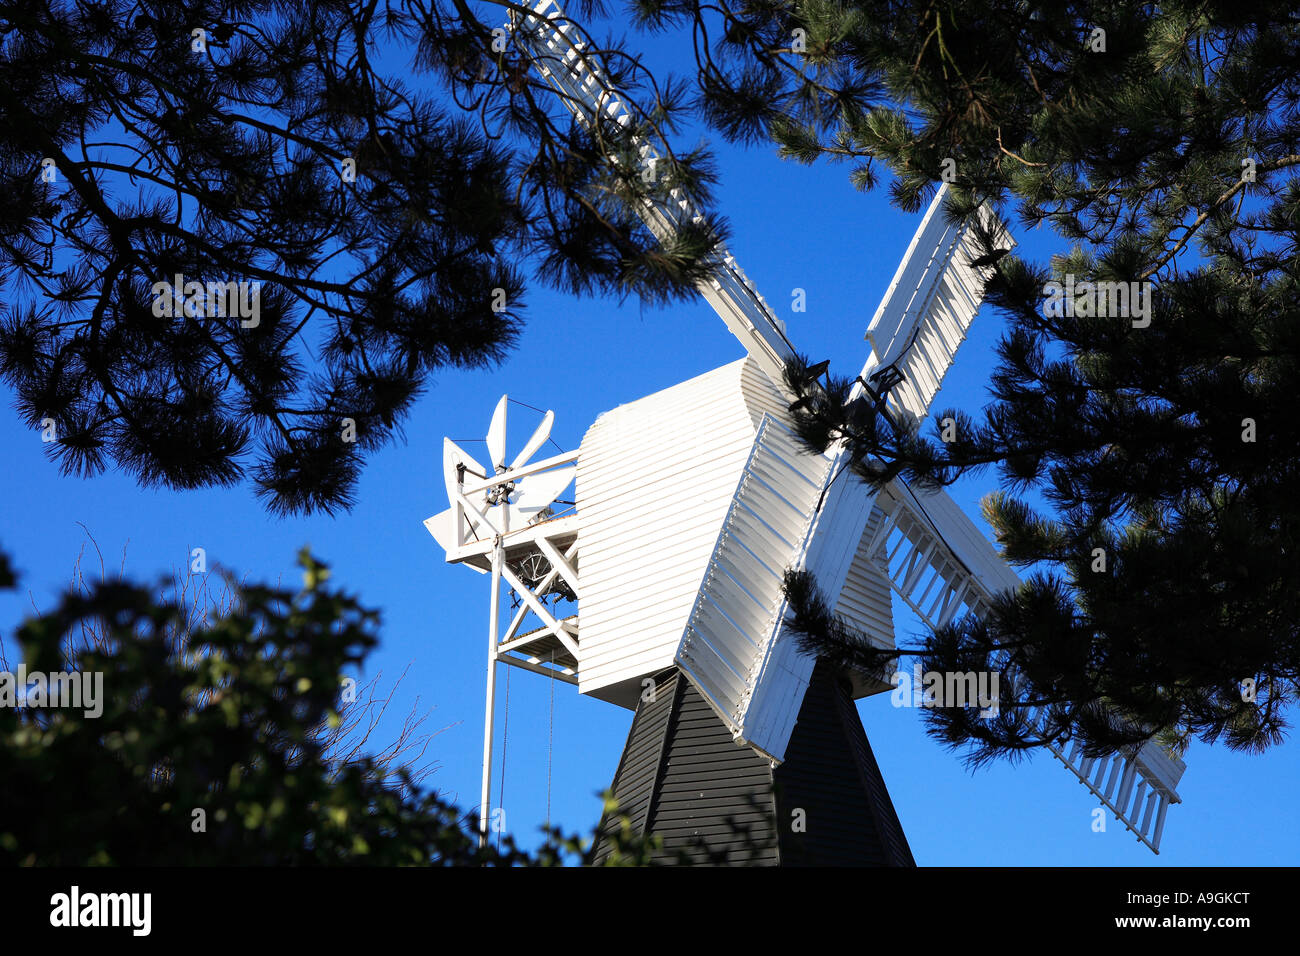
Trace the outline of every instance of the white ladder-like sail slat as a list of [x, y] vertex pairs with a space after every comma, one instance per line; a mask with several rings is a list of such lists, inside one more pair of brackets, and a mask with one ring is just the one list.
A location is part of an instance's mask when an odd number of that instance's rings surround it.
[[[603, 75], [595, 62], [581, 57], [582, 44], [569, 39], [571, 24], [555, 0], [541, 0], [529, 14], [506, 26], [515, 32], [516, 42], [531, 54], [533, 65], [561, 95], [561, 99], [579, 121], [590, 126], [594, 117], [603, 111], [619, 125], [627, 129], [634, 121], [623, 99]], [[725, 247], [719, 243], [716, 266], [711, 279], [700, 283], [699, 290], [771, 381], [783, 390], [784, 363], [796, 354], [785, 336], [782, 324]], [[702, 221], [703, 215], [678, 188], [669, 193], [673, 200], [647, 199], [637, 211], [661, 242], [686, 224]], [[632, 145], [647, 166], [662, 162], [662, 158], [652, 145], [633, 138]]]
[[[889, 402], [919, 417], [926, 413], [981, 302], [985, 276], [969, 264], [975, 249], [973, 233], [968, 227], [944, 225], [940, 211], [946, 190], [940, 190], [915, 236], [868, 333], [875, 346], [850, 394], [850, 402], [864, 395], [863, 381], [884, 364], [897, 363], [903, 378], [889, 395]], [[837, 489], [822, 485], [823, 513], [814, 516], [812, 530], [790, 566], [814, 571], [820, 586], [839, 596], [852, 570], [852, 555], [842, 555], [846, 543], [852, 553], [860, 545], [855, 535], [868, 526], [876, 494], [849, 494], [847, 481]], [[950, 585], [928, 559], [937, 547], [928, 545], [924, 552], [909, 556], [905, 598], [924, 619], [934, 613], [946, 621], [964, 605], [978, 611], [983, 607], [982, 593], [995, 593], [1000, 587], [981, 592], [972, 591], [963, 581]], [[795, 651], [781, 621], [763, 662], [769, 673], [758, 677], [766, 687], [787, 688], [811, 667], [809, 660]], [[762, 727], [768, 753], [780, 760], [798, 705], [784, 709], [770, 701], [751, 702], [760, 713], [752, 716], [751, 726]], [[824, 482], [843, 471], [850, 451], [842, 442], [829, 453], [833, 461], [824, 474]], [[1010, 237], [988, 207], [981, 209], [982, 222], [1010, 245]], [[897, 319], [887, 339], [872, 336], [885, 319]], [[991, 573], [1007, 572], [1001, 587], [1018, 585], [1018, 579], [999, 563]], [[821, 540], [816, 554], [809, 554], [814, 534]], [[856, 524], [852, 517], [856, 509], [862, 511]], [[971, 530], [986, 548], [987, 544], [971, 526]], [[858, 569], [869, 578], [869, 568]]]
[[[785, 738], [762, 735], [754, 740], [745, 713], [773, 643], [771, 639], [784, 605], [783, 580], [760, 555], [797, 555], [804, 545], [829, 464], [828, 458], [804, 453], [792, 432], [772, 415], [764, 413], [756, 439], [731, 501], [675, 660], [738, 739], [766, 753], [784, 752]], [[804, 686], [812, 672], [802, 675]]]
[[[867, 337], [873, 349], [861, 376], [870, 382], [873, 375], [892, 365], [903, 377], [889, 392], [888, 403], [895, 411], [904, 410], [919, 419], [925, 416], [981, 304], [984, 284], [992, 268], [971, 265], [979, 252], [972, 226], [945, 222], [942, 209], [948, 187], [940, 187], [894, 276], [868, 328]], [[1000, 247], [1010, 248], [1014, 241], [992, 211], [986, 205], [980, 209], [981, 223], [998, 237]]]
[[[900, 481], [895, 481], [878, 497], [877, 506], [884, 516], [871, 548], [887, 562], [887, 575], [896, 594], [929, 626], [947, 624], [963, 604], [969, 612], [983, 616], [993, 595], [1019, 585], [1019, 579], [964, 513], [946, 493], [910, 489]], [[1085, 758], [1079, 740], [1065, 746], [1049, 743], [1047, 749], [1070, 770], [1147, 847], [1158, 854], [1168, 805], [1181, 802], [1176, 789], [1186, 765], [1152, 742], [1101, 758]], [[935, 582], [922, 571], [925, 565], [942, 581], [941, 588], [950, 595], [942, 613], [935, 614], [936, 604], [924, 602], [924, 594]], [[1030, 726], [1041, 727], [1048, 716], [1042, 707], [1029, 715]]]
[[891, 585], [883, 570], [885, 564], [872, 549], [878, 539], [881, 526], [888, 519], [873, 503], [866, 526], [860, 538], [834, 608], [834, 613], [864, 634], [878, 647], [893, 647], [895, 643]]

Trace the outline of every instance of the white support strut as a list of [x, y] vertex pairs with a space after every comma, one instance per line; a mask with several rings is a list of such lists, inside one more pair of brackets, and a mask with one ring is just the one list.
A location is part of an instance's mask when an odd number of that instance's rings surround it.
[[490, 808], [491, 767], [493, 752], [496, 665], [498, 654], [498, 638], [501, 576], [504, 565], [504, 548], [498, 535], [493, 549], [490, 593], [488, 649], [483, 754], [479, 824], [479, 843], [481, 848], [487, 847]]

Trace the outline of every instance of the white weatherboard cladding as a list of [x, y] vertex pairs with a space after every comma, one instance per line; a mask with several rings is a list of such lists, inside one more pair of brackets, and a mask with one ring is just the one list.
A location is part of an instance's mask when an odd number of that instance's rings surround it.
[[602, 414], [588, 431], [579, 449], [575, 502], [580, 519], [578, 536], [583, 592], [580, 604], [579, 691], [629, 706], [635, 705], [642, 679], [672, 665], [726, 515], [765, 413], [784, 410], [784, 400], [748, 358]]
[[[782, 589], [783, 571], [799, 561], [830, 462], [828, 458], [803, 451], [790, 429], [769, 414], [764, 419], [729, 508], [676, 659], [737, 738], [779, 760], [783, 755], [789, 732], [811, 672], [812, 661], [797, 652], [793, 641], [775, 638], [785, 607]], [[768, 710], [790, 716], [788, 721], [768, 719]]]
[[867, 635], [879, 647], [893, 647], [895, 643], [890, 585], [879, 542], [876, 542], [876, 554], [868, 553], [885, 518], [884, 512], [877, 506], [872, 512], [861, 538], [835, 608], [834, 613]]

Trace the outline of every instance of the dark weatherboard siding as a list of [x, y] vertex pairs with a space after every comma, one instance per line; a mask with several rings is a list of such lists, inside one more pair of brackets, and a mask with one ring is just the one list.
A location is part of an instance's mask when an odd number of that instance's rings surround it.
[[[634, 833], [657, 833], [663, 840], [656, 861], [730, 865], [915, 865], [845, 682], [817, 666], [783, 762], [776, 770], [747, 746], [737, 745], [726, 727], [687, 678], [674, 668], [656, 677], [654, 700], [641, 700], [611, 788]], [[602, 863], [612, 850], [610, 839], [618, 824], [617, 818], [605, 818], [591, 858]]]
[[[654, 859], [663, 862], [677, 862], [682, 854], [692, 862], [743, 865], [773, 865], [777, 862], [771, 773], [768, 762], [758, 757], [752, 749], [735, 745], [728, 730], [688, 680], [675, 668], [658, 676], [653, 701], [641, 700], [612, 788], [621, 812], [630, 818], [634, 832], [660, 834], [664, 844]], [[605, 838], [617, 821], [605, 819], [592, 858], [603, 863], [611, 848]]]
[[[880, 866], [915, 866], [914, 861], [846, 683], [836, 678], [827, 667], [818, 664], [811, 681], [782, 764], [774, 771], [778, 818], [781, 822], [781, 865]], [[796, 810], [802, 810], [803, 832], [794, 829]]]

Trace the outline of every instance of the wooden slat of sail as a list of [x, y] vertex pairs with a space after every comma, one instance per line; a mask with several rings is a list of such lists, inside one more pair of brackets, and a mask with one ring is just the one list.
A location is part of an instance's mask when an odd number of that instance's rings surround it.
[[[881, 499], [881, 507], [894, 519], [879, 545], [890, 558], [888, 572], [894, 591], [931, 627], [938, 623], [929, 613], [936, 604], [920, 593], [937, 586], [963, 594], [962, 611], [985, 615], [991, 597], [1003, 590], [1020, 586], [1019, 578], [956, 503], [945, 493], [911, 489], [897, 481]], [[1180, 760], [1149, 741], [1134, 753], [1089, 760], [1077, 745], [1070, 749], [1050, 744], [1047, 749], [1071, 771], [1147, 847], [1158, 854], [1167, 805], [1180, 802], [1176, 787], [1186, 766]], [[1116, 793], [1114, 783], [1116, 774], [1125, 782]]]
[[[979, 253], [971, 226], [946, 223], [943, 212], [947, 186], [942, 186], [932, 202], [868, 328], [867, 336], [873, 348], [862, 376], [869, 381], [876, 372], [890, 365], [902, 373], [902, 381], [889, 392], [890, 405], [920, 419], [929, 413], [931, 404], [980, 306], [990, 267], [971, 265]], [[988, 207], [981, 207], [980, 220], [998, 235], [1001, 247], [1009, 249], [1014, 242]]]
[[[556, 0], [540, 0], [515, 26], [515, 41], [528, 51], [533, 65], [560, 95], [562, 102], [581, 124], [592, 124], [596, 116], [603, 114], [625, 128], [635, 125], [626, 103], [605, 77], [593, 57], [583, 56], [583, 46]], [[781, 322], [723, 244], [717, 244], [714, 273], [697, 288], [747, 350], [752, 360], [776, 387], [781, 388], [784, 363], [795, 355]], [[659, 239], [664, 240], [686, 225], [702, 220], [702, 214], [681, 189], [674, 189], [665, 197], [648, 197], [636, 210]], [[647, 166], [663, 159], [652, 144], [633, 138], [632, 146]]]
[[780, 759], [812, 661], [790, 660], [776, 673], [768, 668], [764, 702], [786, 701], [787, 720], [747, 721], [748, 708], [773, 648], [773, 639], [784, 603], [781, 571], [795, 562], [803, 547], [830, 462], [823, 456], [806, 454], [788, 428], [772, 415], [764, 415], [752, 450], [729, 505], [675, 660], [695, 683], [732, 732], [767, 755]]

